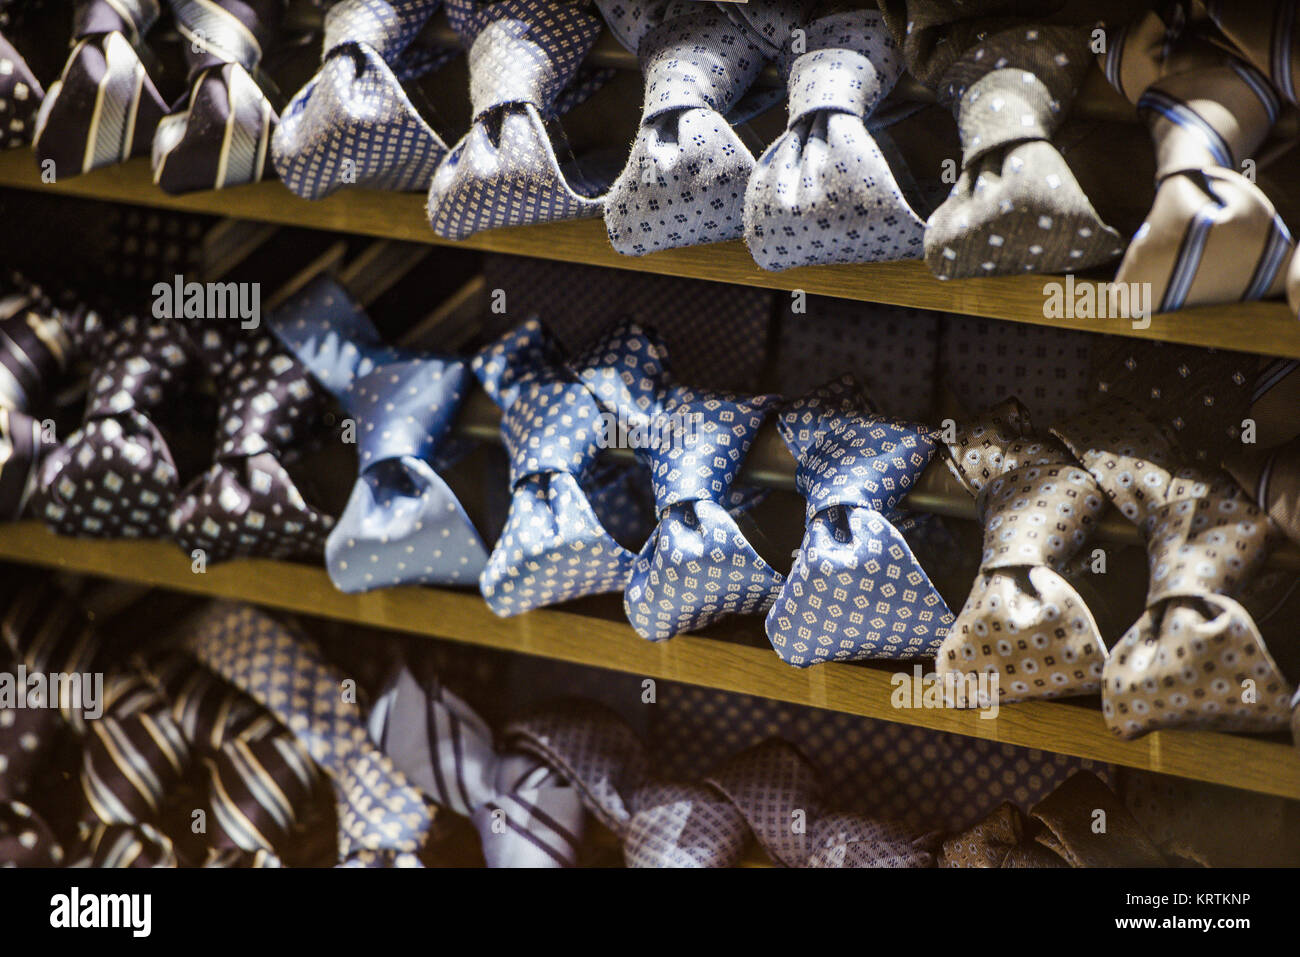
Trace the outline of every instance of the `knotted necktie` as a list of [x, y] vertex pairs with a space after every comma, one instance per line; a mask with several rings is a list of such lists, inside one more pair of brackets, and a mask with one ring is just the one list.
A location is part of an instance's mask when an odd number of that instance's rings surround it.
[[433, 230], [440, 236], [459, 240], [484, 229], [596, 216], [602, 211], [603, 183], [588, 180], [579, 169], [563, 169], [546, 129], [545, 122], [595, 90], [578, 75], [583, 60], [600, 33], [601, 21], [584, 0], [503, 0], [487, 4], [472, 0], [447, 0], [448, 20], [468, 51], [473, 125], [440, 164], [431, 181], [427, 210]]
[[[303, 365], [293, 359], [267, 330], [245, 331], [232, 324], [218, 329], [205, 319], [188, 322], [191, 340], [218, 388], [218, 432], [214, 464], [180, 493], [168, 519], [172, 533], [186, 554], [201, 549], [213, 563], [240, 556], [260, 556], [280, 559], [319, 557], [334, 519], [306, 501], [287, 469], [304, 447], [319, 437], [325, 404]], [[315, 302], [308, 289], [282, 308], [292, 313]]]
[[605, 198], [605, 221], [612, 246], [624, 255], [642, 255], [657, 250], [739, 238], [743, 232], [745, 186], [754, 168], [754, 158], [725, 118], [754, 82], [767, 59], [779, 55], [803, 17], [797, 0], [752, 0], [741, 13], [690, 0], [601, 0], [600, 7], [616, 38], [639, 58], [646, 81], [641, 123], [626, 164]]
[[347, 593], [400, 584], [471, 584], [477, 580], [487, 559], [486, 549], [462, 505], [435, 468], [439, 447], [444, 445], [472, 378], [465, 362], [386, 347], [370, 320], [348, 300], [347, 293], [331, 280], [322, 279], [307, 289], [303, 301], [283, 310], [271, 322], [277, 336], [336, 398], [356, 424], [360, 471], [346, 507], [325, 544], [326, 563], [333, 583]]
[[481, 838], [484, 856], [488, 867], [559, 867], [575, 865], [584, 829], [584, 809], [578, 793], [545, 764], [529, 754], [494, 748], [492, 731], [469, 706], [434, 679], [423, 685], [408, 669], [400, 669], [376, 703], [370, 718], [371, 737], [397, 766], [436, 803], [471, 819]]
[[348, 866], [419, 866], [415, 854], [422, 848], [434, 815], [422, 796], [370, 741], [359, 707], [347, 697], [342, 678], [310, 640], [251, 607], [216, 605], [187, 643], [187, 650], [210, 669], [248, 694], [295, 734], [302, 747], [330, 777], [335, 787], [338, 810], [340, 862]]
[[631, 323], [613, 331], [574, 369], [610, 415], [629, 424], [636, 456], [651, 472], [658, 524], [636, 558], [625, 591], [625, 611], [635, 630], [648, 640], [664, 640], [684, 631], [693, 631], [728, 614], [748, 614], [765, 610], [775, 599], [784, 579], [750, 545], [728, 510], [734, 495], [732, 486], [768, 411], [778, 402], [777, 396], [696, 391], [674, 382], [663, 343]]
[[1300, 105], [1300, 17], [1295, 0], [1234, 0], [1230, 4], [1220, 0], [1206, 0], [1205, 7], [1210, 18], [1223, 32], [1246, 60], [1268, 77], [1274, 89], [1292, 105]]
[[74, 45], [59, 79], [49, 87], [37, 117], [34, 144], [39, 162], [53, 161], [55, 176], [67, 177], [149, 153], [156, 127], [169, 110], [142, 63], [143, 37], [159, 16], [159, 0], [78, 0], [74, 17]]
[[1273, 731], [1288, 725], [1292, 688], [1273, 661], [1249, 613], [1233, 597], [1262, 566], [1269, 546], [1270, 522], [1227, 474], [1180, 466], [1173, 440], [1133, 406], [1111, 401], [1055, 430], [1124, 516], [1141, 529], [1148, 548], [1149, 576], [1146, 610], [1112, 649], [1103, 673], [1102, 709], [1110, 729], [1125, 738], [1135, 737], [1161, 727], [1177, 726], [1230, 731]]
[[958, 432], [950, 451], [952, 472], [977, 499], [985, 531], [980, 570], [970, 594], [938, 652], [935, 671], [960, 679], [984, 673], [997, 674], [1001, 702], [1092, 693], [1100, 687], [1107, 650], [1091, 611], [1063, 574], [1066, 565], [1088, 540], [1107, 502], [1090, 474], [1076, 465], [1058, 441], [1035, 438], [1026, 409], [1011, 398]]
[[954, 618], [893, 521], [905, 518], [902, 501], [934, 454], [934, 440], [924, 427], [869, 414], [851, 378], [847, 376], [790, 405], [778, 418], [778, 428], [796, 463], [795, 487], [806, 500], [806, 530], [800, 550], [765, 623], [768, 637], [779, 656], [789, 664], [804, 667], [821, 661], [932, 656]]
[[0, 149], [8, 149], [27, 145], [31, 140], [34, 128], [34, 121], [45, 96], [45, 91], [23, 57], [4, 35], [0, 32]]
[[71, 335], [79, 351], [89, 356], [93, 362], [83, 424], [45, 457], [40, 469], [40, 487], [33, 500], [36, 515], [61, 534], [101, 537], [165, 537], [169, 532], [167, 519], [177, 491], [178, 473], [167, 443], [155, 420], [177, 398], [190, 364], [180, 328], [169, 320], [145, 320], [133, 315], [107, 321], [92, 311], [75, 322]]
[[326, 11], [321, 67], [285, 108], [271, 142], [273, 164], [287, 187], [301, 198], [319, 199], [346, 185], [399, 191], [424, 189], [447, 148], [440, 136], [426, 123], [402, 84], [436, 67], [444, 59], [412, 43], [439, 6], [442, 0], [343, 0]]
[[159, 121], [152, 147], [153, 180], [171, 194], [260, 181], [267, 167], [268, 147], [277, 112], [270, 98], [272, 88], [259, 67], [267, 51], [276, 39], [287, 0], [169, 0], [178, 32], [185, 43], [189, 70], [189, 99], [183, 108]]
[[925, 255], [932, 272], [942, 279], [1030, 272], [1079, 271], [1109, 260], [1121, 252], [1121, 237], [1100, 219], [1063, 158], [1051, 141], [1065, 116], [1088, 66], [1087, 30], [1074, 27], [1037, 25], [1010, 27], [974, 41], [939, 80], [939, 98], [954, 109], [962, 144], [962, 170], [949, 198], [931, 215], [925, 237]]
[[880, 148], [867, 130], [868, 119], [892, 88], [904, 69], [900, 50], [875, 10], [833, 14], [807, 26], [807, 51], [794, 59], [789, 76], [789, 119], [785, 133], [763, 153], [749, 179], [744, 202], [745, 239], [752, 255], [761, 267], [772, 270], [823, 263], [886, 261], [921, 257], [925, 225], [906, 200]]
[[1118, 283], [1151, 283], [1153, 307], [1162, 312], [1200, 304], [1254, 300], [1280, 294], [1284, 290], [1285, 267], [1294, 245], [1289, 232], [1264, 193], [1240, 172], [1242, 160], [1255, 156], [1277, 117], [1280, 104], [1265, 75], [1177, 21], [1168, 26], [1156, 13], [1150, 13], [1113, 40], [1102, 62], [1108, 80], [1136, 106], [1151, 130], [1157, 156], [1156, 197], [1145, 221], [1135, 235], [1115, 277]]
[[501, 436], [510, 460], [511, 500], [505, 526], [480, 577], [480, 588], [491, 610], [505, 617], [585, 595], [621, 591], [627, 583], [635, 557], [611, 536], [594, 510], [585, 488], [601, 449], [602, 423], [600, 410], [590, 393], [563, 365], [555, 345], [536, 320], [530, 320], [479, 352], [471, 366], [488, 394], [502, 410]]
[[1029, 817], [1007, 801], [985, 820], [944, 841], [938, 866], [952, 868], [1040, 867], [1164, 867], [1168, 863], [1123, 803], [1094, 773], [1078, 771], [1034, 807]]

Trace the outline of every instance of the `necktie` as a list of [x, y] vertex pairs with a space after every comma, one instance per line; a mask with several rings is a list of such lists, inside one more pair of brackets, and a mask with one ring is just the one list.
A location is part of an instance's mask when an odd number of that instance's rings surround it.
[[1001, 702], [1084, 694], [1098, 690], [1107, 650], [1091, 611], [1061, 572], [1089, 538], [1107, 502], [1089, 473], [1073, 464], [1069, 454], [1058, 442], [1035, 437], [1025, 408], [1012, 398], [959, 431], [950, 451], [952, 472], [978, 501], [985, 532], [980, 571], [967, 600], [939, 650], [935, 671], [960, 677], [989, 672], [997, 674]]
[[[65, 852], [54, 831], [26, 800], [32, 785], [48, 760], [48, 754], [59, 731], [59, 721], [55, 712], [48, 708], [12, 707], [0, 704], [0, 866], [9, 863], [19, 866], [56, 866], [63, 862]], [[0, 643], [0, 672], [16, 673], [16, 660], [6, 643]]]
[[260, 181], [266, 169], [269, 142], [277, 112], [268, 95], [273, 88], [260, 70], [261, 61], [276, 39], [286, 0], [169, 0], [178, 32], [186, 45], [189, 68], [189, 99], [183, 108], [159, 121], [151, 149], [155, 182], [171, 194]]
[[168, 110], [142, 62], [143, 37], [159, 16], [159, 0], [77, 0], [74, 18], [74, 45], [59, 79], [50, 86], [37, 116], [34, 143], [39, 162], [53, 161], [55, 175], [67, 177], [148, 153], [157, 126]]
[[[1077, 772], [1034, 807], [1029, 818], [1008, 802], [979, 824], [944, 841], [938, 866], [951, 868], [994, 867], [1163, 867], [1169, 864], [1125, 806], [1103, 782], [1090, 772]], [[1105, 830], [1093, 830], [1098, 811], [1104, 811]]]
[[603, 184], [588, 180], [579, 169], [563, 169], [544, 122], [591, 92], [579, 75], [580, 65], [601, 31], [601, 22], [584, 0], [503, 0], [487, 4], [469, 0], [448, 0], [448, 20], [468, 50], [473, 126], [447, 155], [433, 175], [428, 198], [428, 214], [433, 230], [443, 238], [462, 239], [484, 229], [595, 216], [602, 210]]
[[1121, 513], [1141, 529], [1148, 548], [1149, 574], [1146, 610], [1112, 649], [1103, 672], [1103, 713], [1111, 729], [1123, 737], [1135, 737], [1157, 728], [1173, 726], [1248, 731], [1270, 731], [1287, 726], [1292, 689], [1274, 663], [1250, 615], [1233, 597], [1262, 565], [1269, 545], [1270, 523], [1228, 475], [1181, 466], [1172, 439], [1134, 407], [1112, 401], [1056, 430]]
[[320, 437], [324, 403], [302, 364], [295, 361], [265, 329], [249, 333], [232, 326], [215, 329], [207, 319], [189, 322], [191, 340], [207, 368], [218, 390], [218, 433], [214, 464], [179, 493], [168, 523], [178, 543], [188, 555], [201, 549], [212, 562], [253, 555], [280, 559], [319, 556], [334, 519], [306, 501], [286, 468], [305, 445]]
[[345, 696], [342, 678], [309, 639], [250, 607], [217, 606], [187, 642], [187, 648], [200, 662], [256, 700], [296, 735], [301, 745], [334, 784], [338, 806], [340, 861], [348, 866], [419, 865], [414, 855], [421, 849], [432, 822], [432, 812], [422, 796], [370, 741], [359, 708]]
[[1246, 60], [1268, 77], [1274, 89], [1291, 104], [1300, 104], [1300, 29], [1296, 28], [1300, 21], [1295, 0], [1236, 0], [1228, 4], [1220, 0], [1207, 0], [1205, 7], [1210, 18], [1224, 33]]
[[371, 712], [370, 729], [373, 740], [406, 775], [438, 804], [471, 819], [481, 838], [484, 856], [489, 867], [559, 867], [575, 865], [584, 827], [584, 809], [577, 792], [545, 764], [517, 751], [496, 749], [491, 730], [469, 706], [435, 680], [423, 684], [405, 667], [395, 675]]
[[469, 584], [476, 581], [487, 559], [487, 551], [462, 505], [435, 469], [440, 445], [446, 447], [449, 432], [472, 378], [465, 362], [387, 347], [365, 314], [349, 304], [346, 292], [330, 280], [320, 280], [271, 321], [276, 335], [336, 398], [355, 423], [361, 470], [345, 508], [324, 546], [326, 562], [332, 581], [346, 593], [406, 583]]
[[1278, 447], [1246, 450], [1223, 463], [1233, 477], [1286, 536], [1295, 542], [1300, 543], [1300, 436]]
[[1117, 283], [1151, 283], [1153, 305], [1161, 313], [1200, 304], [1256, 300], [1283, 292], [1284, 268], [1293, 247], [1290, 233], [1263, 192], [1240, 172], [1242, 160], [1254, 156], [1276, 119], [1280, 104], [1264, 75], [1174, 19], [1168, 24], [1153, 12], [1112, 40], [1102, 65], [1110, 82], [1136, 105], [1151, 131], [1157, 154], [1156, 197], [1148, 216], [1134, 237], [1118, 271]]
[[775, 651], [789, 664], [804, 667], [821, 661], [932, 656], [954, 618], [894, 523], [906, 518], [901, 502], [934, 454], [934, 441], [924, 427], [869, 414], [851, 378], [845, 377], [790, 405], [778, 417], [779, 430], [796, 463], [795, 487], [807, 501], [805, 534], [791, 570], [766, 618], [766, 631]]
[[279, 175], [289, 189], [302, 198], [319, 199], [346, 185], [399, 191], [425, 189], [447, 146], [420, 114], [402, 83], [437, 67], [444, 59], [412, 43], [440, 5], [440, 0], [343, 0], [326, 11], [321, 68], [287, 105], [272, 138], [272, 160]]
[[107, 321], [91, 311], [80, 318], [71, 332], [75, 343], [93, 362], [83, 424], [45, 457], [40, 470], [40, 487], [32, 501], [37, 515], [62, 534], [96, 537], [166, 537], [168, 530], [167, 518], [177, 490], [179, 476], [167, 443], [156, 420], [184, 389], [184, 376], [190, 364], [179, 327], [167, 320], [145, 320], [133, 315]]
[[1052, 141], [1087, 69], [1087, 30], [1072, 27], [1034, 25], [1009, 27], [972, 42], [941, 77], [937, 86], [941, 101], [953, 106], [962, 143], [962, 170], [949, 197], [930, 218], [925, 237], [925, 255], [932, 272], [942, 279], [1030, 272], [1079, 271], [1112, 259], [1122, 250], [1118, 234], [1100, 219]]
[[45, 95], [45, 91], [23, 57], [4, 35], [0, 32], [0, 149], [8, 149], [29, 144], [33, 133], [34, 121]]
[[611, 537], [590, 503], [583, 484], [599, 456], [601, 430], [600, 409], [584, 386], [565, 369], [555, 346], [536, 320], [530, 320], [479, 352], [471, 364], [483, 387], [502, 410], [501, 434], [510, 463], [511, 499], [506, 524], [489, 557], [479, 583], [488, 606], [498, 615], [507, 616], [582, 596], [623, 590], [636, 557]]
[[625, 610], [634, 629], [648, 640], [664, 640], [684, 631], [693, 631], [728, 614], [749, 614], [764, 610], [774, 601], [784, 579], [750, 545], [728, 510], [735, 494], [732, 486], [765, 417], [778, 400], [776, 396], [697, 391], [674, 382], [662, 342], [631, 323], [612, 332], [582, 361], [573, 363], [580, 377], [608, 413], [643, 434], [632, 443], [637, 457], [652, 474], [658, 524], [636, 558], [624, 594]]
[[789, 76], [789, 119], [785, 133], [762, 154], [747, 184], [744, 208], [745, 240], [756, 262], [765, 269], [780, 270], [801, 265], [847, 262], [873, 262], [921, 257], [924, 223], [907, 202], [881, 150], [867, 129], [868, 120], [904, 70], [901, 53], [877, 11], [857, 11], [826, 16], [807, 25], [807, 51], [794, 59]]

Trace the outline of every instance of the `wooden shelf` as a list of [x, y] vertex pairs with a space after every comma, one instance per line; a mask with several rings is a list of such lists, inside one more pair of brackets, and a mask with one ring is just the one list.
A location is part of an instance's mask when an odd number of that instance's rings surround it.
[[1061, 277], [1034, 275], [940, 282], [921, 261], [804, 267], [777, 273], [759, 269], [741, 241], [665, 251], [642, 257], [621, 256], [609, 245], [603, 222], [598, 219], [492, 230], [456, 243], [436, 236], [426, 223], [424, 195], [348, 189], [320, 201], [298, 200], [277, 181], [171, 197], [154, 185], [146, 158], [45, 185], [32, 154], [25, 149], [0, 153], [0, 186], [4, 186], [250, 220], [663, 274], [855, 300], [959, 313], [1008, 321], [1295, 358], [1300, 358], [1300, 324], [1282, 301], [1202, 307], [1153, 316], [1147, 329], [1135, 329], [1128, 320], [1044, 317], [1044, 285]]
[[[509, 619], [496, 618], [476, 592], [407, 587], [350, 596], [336, 590], [320, 567], [263, 560], [244, 560], [212, 566], [204, 574], [193, 574], [188, 558], [168, 542], [113, 542], [60, 539], [37, 523], [0, 526], [0, 558], [208, 596], [223, 597], [306, 614], [731, 691], [1029, 747], [1285, 797], [1300, 798], [1300, 750], [1278, 739], [1186, 731], [1161, 731], [1127, 742], [1110, 734], [1097, 710], [1070, 702], [1031, 702], [1003, 707], [995, 719], [982, 718], [978, 712], [953, 709], [895, 709], [891, 704], [891, 668], [831, 663], [800, 670], [784, 665], [769, 648], [705, 635], [685, 635], [657, 644], [640, 639], [624, 622], [563, 608], [539, 610]], [[759, 628], [757, 619], [737, 619], [738, 628]]]

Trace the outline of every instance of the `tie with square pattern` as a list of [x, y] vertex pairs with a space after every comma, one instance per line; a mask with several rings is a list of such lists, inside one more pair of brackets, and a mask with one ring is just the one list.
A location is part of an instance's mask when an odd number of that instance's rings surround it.
[[767, 635], [777, 653], [789, 664], [803, 667], [824, 661], [869, 658], [900, 659], [933, 655], [954, 618], [894, 523], [907, 517], [900, 504], [934, 454], [934, 441], [925, 427], [870, 414], [851, 377], [845, 377], [788, 406], [777, 419], [780, 432], [796, 463], [796, 488], [807, 501], [806, 531], [793, 565], [766, 620]]
[[1135, 407], [1113, 400], [1055, 430], [1120, 511], [1142, 531], [1149, 553], [1147, 609], [1112, 649], [1103, 673], [1102, 700], [1104, 718], [1114, 732], [1129, 739], [1162, 727], [1185, 727], [1229, 731], [1274, 731], [1288, 726], [1293, 688], [1275, 664], [1251, 616], [1234, 597], [1263, 564], [1271, 539], [1268, 519], [1227, 474], [1180, 466], [1180, 455], [1171, 437]]
[[960, 677], [988, 673], [999, 675], [998, 690], [1002, 703], [1089, 693], [1099, 689], [1107, 650], [1091, 611], [1062, 573], [1067, 563], [1087, 542], [1107, 502], [1091, 475], [1072, 463], [1070, 455], [1056, 440], [1035, 438], [1026, 409], [1011, 398], [959, 431], [950, 449], [950, 469], [978, 501], [985, 532], [980, 572], [936, 659], [936, 672]]

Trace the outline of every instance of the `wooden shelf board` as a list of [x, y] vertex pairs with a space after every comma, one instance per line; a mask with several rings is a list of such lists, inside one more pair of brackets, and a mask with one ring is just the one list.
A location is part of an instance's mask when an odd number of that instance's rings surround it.
[[1123, 319], [1046, 318], [1044, 286], [1062, 277], [1035, 275], [940, 282], [921, 261], [804, 267], [777, 273], [759, 269], [741, 241], [669, 250], [642, 257], [621, 256], [609, 245], [602, 220], [596, 219], [492, 230], [456, 243], [436, 236], [426, 223], [423, 194], [346, 189], [317, 202], [295, 198], [277, 181], [172, 197], [153, 184], [146, 158], [46, 184], [32, 155], [27, 149], [0, 152], [0, 186], [33, 190], [281, 224], [640, 271], [885, 304], [944, 311], [1045, 326], [1300, 358], [1300, 324], [1281, 302], [1202, 307], [1151, 317], [1149, 329], [1137, 329]]
[[476, 592], [406, 587], [350, 596], [336, 590], [320, 567], [263, 560], [244, 560], [212, 566], [203, 574], [192, 573], [189, 559], [168, 542], [114, 542], [60, 539], [35, 522], [0, 526], [0, 558], [203, 595], [228, 598], [306, 614], [731, 691], [1072, 755], [1265, 793], [1300, 799], [1300, 750], [1275, 740], [1204, 732], [1161, 731], [1127, 742], [1110, 734], [1097, 710], [1066, 702], [1032, 702], [1003, 707], [994, 719], [958, 709], [895, 709], [891, 704], [891, 669], [832, 663], [800, 670], [783, 664], [770, 650], [693, 634], [654, 644], [638, 637], [625, 623], [558, 609], [543, 609], [509, 619], [495, 617]]

